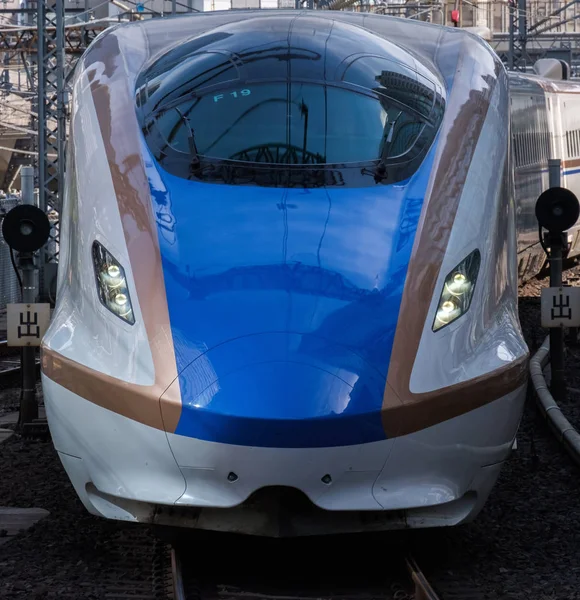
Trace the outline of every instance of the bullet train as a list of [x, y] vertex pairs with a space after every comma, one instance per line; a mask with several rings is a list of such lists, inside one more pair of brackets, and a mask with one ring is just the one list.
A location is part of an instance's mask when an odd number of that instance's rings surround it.
[[[513, 446], [524, 404], [529, 354], [517, 314], [518, 280], [541, 267], [533, 205], [547, 182], [547, 159], [552, 155], [564, 158], [564, 181], [570, 188], [580, 162], [580, 111], [574, 111], [580, 85], [508, 73], [485, 41], [465, 31], [385, 16], [329, 11], [249, 11], [208, 13], [115, 26], [100, 34], [76, 66], [62, 218], [57, 300], [53, 319], [42, 345], [42, 382], [49, 426], [58, 455], [82, 503], [91, 514], [163, 527], [192, 528], [267, 536], [291, 536], [458, 525], [474, 519], [484, 505]], [[578, 252], [578, 228], [573, 228], [569, 253]]]

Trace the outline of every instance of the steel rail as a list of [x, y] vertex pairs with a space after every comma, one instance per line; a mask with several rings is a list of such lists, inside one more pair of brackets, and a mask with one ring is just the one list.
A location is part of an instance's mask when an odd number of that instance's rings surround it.
[[[414, 600], [440, 600], [439, 596], [435, 591], [427, 579], [413, 556], [407, 555], [405, 558], [405, 564], [412, 583]], [[187, 600], [182, 570], [182, 562], [178, 551], [173, 545], [170, 550], [171, 570], [171, 589], [167, 591], [167, 598], [173, 600]], [[256, 595], [261, 598], [267, 598], [260, 594]], [[268, 597], [276, 597], [269, 594]]]
[[[21, 366], [20, 366], [5, 368], [7, 369], [0, 369], [0, 384], [4, 378], [8, 378], [11, 376], [19, 374], [21, 371]], [[16, 362], [20, 363], [20, 358], [16, 358], [15, 360], [4, 361], [0, 355], [0, 365], [4, 363], [4, 364], [8, 363], [12, 364]], [[39, 358], [37, 357], [35, 361], [35, 368], [39, 367], [41, 363]]]
[[172, 600], [186, 600], [185, 588], [184, 588], [182, 572], [182, 564], [178, 553], [174, 546], [171, 549], [171, 560], [172, 596]]
[[10, 367], [12, 368], [4, 369], [0, 370], [0, 382], [4, 377], [8, 377], [11, 375], [15, 375], [19, 373], [20, 373], [20, 367]]
[[434, 590], [425, 576], [419, 567], [415, 559], [410, 554], [405, 560], [407, 568], [414, 586], [415, 600], [440, 600], [438, 595]]

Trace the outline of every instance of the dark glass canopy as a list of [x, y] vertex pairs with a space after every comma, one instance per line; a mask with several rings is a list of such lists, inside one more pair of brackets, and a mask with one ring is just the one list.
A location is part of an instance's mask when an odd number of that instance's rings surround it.
[[405, 51], [373, 33], [354, 25], [307, 16], [266, 16], [226, 25], [176, 46], [147, 66], [138, 77], [136, 97], [137, 109], [148, 148], [164, 169], [181, 177], [210, 181], [244, 182], [265, 185], [371, 185], [405, 180], [417, 169], [434, 139], [444, 112], [444, 90], [429, 71]]

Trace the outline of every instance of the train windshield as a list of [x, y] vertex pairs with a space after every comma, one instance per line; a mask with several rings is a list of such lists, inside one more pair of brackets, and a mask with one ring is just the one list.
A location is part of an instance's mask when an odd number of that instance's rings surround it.
[[267, 82], [223, 87], [205, 94], [194, 94], [162, 107], [150, 115], [146, 123], [146, 131], [157, 137], [158, 151], [171, 150], [178, 153], [226, 160], [268, 164], [317, 165], [374, 161], [379, 158], [390, 159], [403, 156], [411, 150], [428, 122], [428, 116], [412, 108], [378, 94], [363, 93], [335, 86], [301, 82]]
[[267, 39], [268, 29], [261, 33], [264, 42], [257, 45], [248, 31], [224, 38], [196, 38], [169, 51], [140, 74], [136, 87], [136, 107], [146, 144], [161, 167], [177, 176], [207, 181], [222, 180], [230, 175], [261, 185], [281, 185], [301, 172], [308, 181], [296, 180], [297, 185], [328, 185], [331, 179], [338, 185], [373, 185], [366, 182], [367, 175], [380, 174], [381, 184], [405, 180], [417, 170], [434, 140], [444, 115], [445, 92], [429, 71], [402, 51], [393, 50], [397, 56], [380, 56], [361, 53], [349, 53], [338, 47], [326, 47], [322, 39], [309, 37], [307, 42], [289, 46]]

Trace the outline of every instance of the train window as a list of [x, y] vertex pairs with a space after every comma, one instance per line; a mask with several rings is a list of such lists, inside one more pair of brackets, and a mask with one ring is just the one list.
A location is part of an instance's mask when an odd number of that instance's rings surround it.
[[[172, 65], [173, 69], [168, 73], [161, 73], [154, 77], [146, 79], [138, 88], [136, 97], [137, 105], [147, 112], [154, 111], [160, 106], [176, 100], [187, 94], [193, 89], [202, 89], [224, 83], [239, 80], [240, 76], [239, 70], [232, 60], [229, 54], [224, 52], [200, 52], [190, 57], [190, 63]], [[195, 69], [191, 69], [191, 63], [195, 63]]]
[[529, 131], [524, 132], [525, 146], [525, 159], [524, 164], [526, 165], [530, 164], [530, 154], [531, 156], [530, 149], [530, 138]]
[[427, 119], [431, 116], [433, 111], [436, 107], [437, 95], [435, 84], [419, 73], [393, 60], [381, 57], [365, 55], [354, 59], [347, 67], [341, 77], [342, 81], [356, 85], [368, 90], [373, 90], [378, 93], [411, 108]]
[[159, 130], [165, 144], [174, 150], [189, 155], [194, 142], [198, 156], [258, 163], [262, 162], [274, 164], [313, 164], [363, 162], [374, 160], [384, 152], [386, 158], [400, 157], [411, 151], [426, 122], [412, 111], [404, 109], [386, 99], [336, 87], [295, 82], [289, 87], [285, 82], [229, 87], [190, 99], [154, 115], [148, 125]]
[[147, 71], [147, 80], [151, 80], [171, 71], [180, 65], [205, 54], [213, 54], [210, 52], [206, 52], [206, 48], [212, 44], [226, 40], [231, 36], [226, 32], [219, 32], [215, 31], [213, 32], [204, 34], [179, 45], [160, 57]]
[[[416, 171], [434, 140], [444, 114], [445, 92], [437, 82], [429, 80], [429, 71], [402, 52], [392, 49], [385, 50], [385, 56], [343, 54], [343, 50], [333, 50], [341, 60], [321, 60], [306, 42], [288, 48], [287, 43], [281, 45], [275, 34], [268, 43], [254, 46], [255, 39], [245, 31], [228, 39], [210, 51], [197, 43], [175, 56], [175, 48], [142, 71], [136, 85], [136, 109], [147, 145], [160, 165], [174, 175], [203, 180], [225, 178], [235, 169], [235, 176], [247, 181], [301, 172], [288, 166], [317, 165], [308, 173], [348, 172], [349, 182], [375, 173], [374, 182], [394, 182], [406, 179]], [[332, 51], [324, 45], [324, 52]]]
[[548, 116], [546, 109], [546, 100], [544, 96], [512, 94], [511, 99], [511, 111], [513, 150], [513, 157], [516, 167], [527, 167], [544, 163], [551, 156], [551, 134], [549, 129]]

